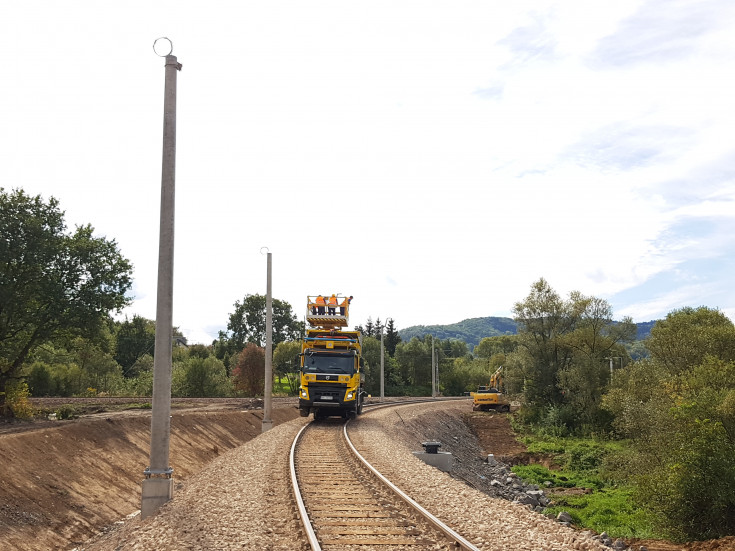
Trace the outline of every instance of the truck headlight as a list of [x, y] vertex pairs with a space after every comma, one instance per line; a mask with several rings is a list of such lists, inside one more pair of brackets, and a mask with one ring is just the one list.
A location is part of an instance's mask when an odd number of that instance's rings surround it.
[[306, 389], [302, 389], [301, 392], [301, 396], [302, 398], [306, 398], [308, 397], [308, 393]]
[[353, 392], [351, 391], [347, 393], [346, 398], [348, 400], [352, 399], [353, 397]]

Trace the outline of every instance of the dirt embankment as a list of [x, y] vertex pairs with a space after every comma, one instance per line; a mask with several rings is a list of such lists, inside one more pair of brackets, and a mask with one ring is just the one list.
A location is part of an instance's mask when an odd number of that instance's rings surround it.
[[[5, 427], [0, 436], [0, 548], [35, 551], [72, 548], [140, 508], [141, 490], [144, 469], [148, 466], [150, 453], [150, 410], [118, 413], [104, 413], [67, 421], [46, 422]], [[242, 410], [218, 406], [213, 408], [172, 410], [170, 449], [170, 459], [175, 481], [180, 481], [197, 471], [218, 455], [261, 434], [262, 409]], [[298, 409], [289, 405], [273, 408], [272, 418], [275, 425], [298, 417]]]

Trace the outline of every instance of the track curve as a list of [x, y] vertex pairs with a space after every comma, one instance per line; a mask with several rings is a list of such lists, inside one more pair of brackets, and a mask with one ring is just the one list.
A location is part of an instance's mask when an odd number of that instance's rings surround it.
[[312, 550], [337, 551], [359, 549], [363, 551], [378, 549], [385, 551], [392, 549], [460, 549], [475, 550], [474, 546], [430, 514], [376, 470], [360, 455], [350, 441], [347, 431], [348, 422], [330, 419], [325, 421], [313, 422], [303, 428], [293, 441], [290, 456], [290, 469], [293, 490], [306, 535]]

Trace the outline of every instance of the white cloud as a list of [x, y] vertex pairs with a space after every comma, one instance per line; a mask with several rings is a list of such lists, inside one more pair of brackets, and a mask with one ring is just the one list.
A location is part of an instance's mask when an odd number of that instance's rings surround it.
[[[509, 314], [513, 303], [527, 295], [531, 283], [543, 275], [561, 294], [574, 289], [612, 301], [695, 258], [733, 255], [732, 241], [722, 235], [732, 217], [732, 144], [734, 80], [725, 73], [735, 49], [733, 10], [725, 0], [668, 2], [629, 0], [604, 6], [581, 1], [523, 1], [501, 6], [478, 2], [376, 2], [362, 6], [331, 2], [261, 4], [181, 2], [172, 7], [133, 2], [124, 9], [82, 2], [14, 4], [0, 24], [0, 69], [12, 85], [0, 88], [0, 114], [7, 130], [0, 137], [0, 183], [59, 198], [70, 223], [92, 223], [100, 233], [115, 238], [135, 266], [135, 302], [128, 312], [155, 317], [163, 71], [151, 48], [154, 38], [169, 35], [183, 69], [179, 75], [175, 289], [174, 321], [195, 341], [213, 339], [238, 298], [265, 290], [264, 244], [274, 253], [274, 293], [301, 315], [306, 294], [337, 291], [353, 295], [353, 322], [362, 324], [367, 317], [395, 317], [398, 326], [454, 322], [467, 317]], [[660, 298], [642, 297], [639, 311], [658, 317], [679, 304], [683, 295], [671, 293]], [[694, 240], [685, 222], [696, 218], [721, 220]], [[712, 295], [722, 309], [735, 308], [721, 293]]]

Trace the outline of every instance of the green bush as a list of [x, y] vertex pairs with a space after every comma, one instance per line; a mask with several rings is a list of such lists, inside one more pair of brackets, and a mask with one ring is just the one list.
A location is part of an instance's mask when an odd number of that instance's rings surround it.
[[33, 418], [35, 411], [29, 400], [30, 392], [27, 384], [21, 381], [13, 380], [8, 383], [6, 387], [6, 403], [10, 408], [14, 416], [18, 418], [25, 419]]
[[71, 405], [63, 405], [56, 410], [56, 415], [59, 420], [73, 419], [78, 417], [78, 411]]
[[662, 534], [655, 532], [650, 518], [644, 510], [636, 506], [633, 497], [634, 490], [631, 486], [604, 488], [594, 492], [577, 495], [552, 495], [553, 503], [549, 510], [553, 515], [565, 510], [571, 515], [575, 524], [594, 530], [599, 533], [606, 531], [612, 538], [661, 538]]
[[586, 443], [580, 443], [567, 450], [567, 462], [566, 466], [571, 470], [580, 472], [595, 471], [601, 467], [605, 451], [602, 446]]
[[512, 468], [512, 471], [525, 480], [539, 485], [543, 487], [546, 481], [550, 481], [553, 487], [562, 488], [575, 488], [600, 489], [606, 485], [599, 477], [582, 475], [568, 470], [551, 470], [540, 465], [531, 465], [525, 466], [519, 465]]

